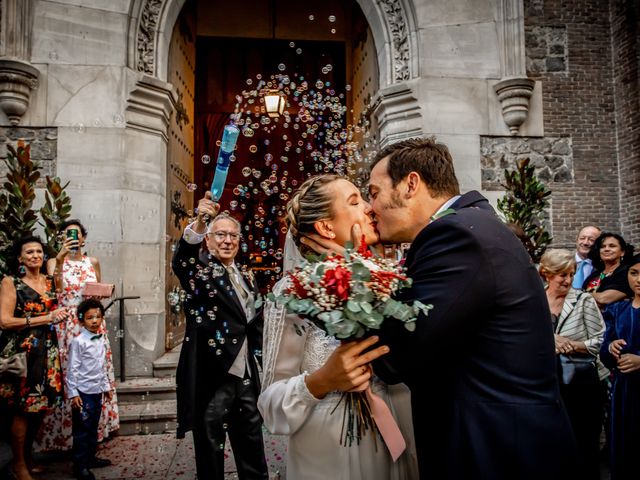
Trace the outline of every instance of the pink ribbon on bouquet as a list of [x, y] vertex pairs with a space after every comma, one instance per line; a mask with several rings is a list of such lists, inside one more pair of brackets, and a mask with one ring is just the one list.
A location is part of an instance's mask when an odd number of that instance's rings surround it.
[[384, 441], [388, 448], [394, 463], [406, 449], [406, 442], [388, 406], [381, 397], [373, 393], [369, 385], [365, 392], [371, 410], [372, 416]]

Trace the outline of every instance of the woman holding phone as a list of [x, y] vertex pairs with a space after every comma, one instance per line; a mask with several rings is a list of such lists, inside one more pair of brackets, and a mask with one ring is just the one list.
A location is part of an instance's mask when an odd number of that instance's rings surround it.
[[[60, 306], [67, 307], [70, 314], [66, 321], [56, 325], [63, 377], [66, 377], [68, 348], [74, 337], [80, 334], [81, 328], [76, 313], [78, 304], [82, 301], [82, 293], [87, 282], [101, 282], [100, 264], [97, 258], [88, 256], [82, 252], [88, 232], [79, 220], [73, 219], [63, 223], [60, 228], [60, 235], [62, 239], [62, 246], [56, 257], [47, 261], [47, 272], [54, 277]], [[67, 398], [62, 408], [51, 412], [44, 418], [44, 424], [39, 441], [40, 448], [44, 450], [66, 450], [71, 448], [72, 444], [71, 406]], [[106, 362], [113, 393], [111, 398], [104, 398], [97, 439], [101, 441], [119, 428], [119, 420], [112, 355], [105, 323], [103, 322], [100, 333], [105, 335], [106, 355]], [[90, 468], [97, 468], [95, 464]]]

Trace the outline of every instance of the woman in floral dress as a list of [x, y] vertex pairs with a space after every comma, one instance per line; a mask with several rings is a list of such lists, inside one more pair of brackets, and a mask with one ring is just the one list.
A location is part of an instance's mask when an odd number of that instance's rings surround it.
[[35, 473], [31, 459], [31, 449], [34, 437], [41, 423], [43, 412], [59, 409], [63, 401], [63, 390], [56, 332], [52, 324], [64, 320], [65, 309], [55, 309], [56, 299], [52, 278], [41, 273], [44, 255], [42, 241], [36, 237], [27, 237], [17, 243], [16, 249], [21, 277], [4, 277], [0, 297], [0, 327], [3, 331], [0, 340], [0, 358], [10, 358], [17, 354], [26, 353], [27, 370], [25, 376], [4, 373], [0, 379], [0, 416], [5, 420], [10, 419], [11, 441], [13, 456], [11, 467], [13, 477], [19, 480], [31, 480], [30, 468]]
[[[73, 338], [82, 331], [75, 311], [82, 298], [82, 293], [86, 282], [100, 282], [100, 264], [96, 258], [86, 256], [81, 252], [88, 232], [78, 219], [73, 219], [61, 224], [61, 234], [64, 242], [57, 256], [47, 262], [47, 271], [55, 277], [60, 305], [68, 308], [70, 314], [65, 322], [56, 325], [63, 377], [66, 375], [68, 348]], [[72, 418], [70, 402], [66, 399], [62, 408], [53, 411], [46, 415], [38, 443], [41, 450], [66, 450], [72, 447]], [[113, 395], [103, 402], [97, 440], [102, 441], [119, 428], [119, 419], [112, 354], [105, 323], [103, 322], [100, 333], [105, 334], [106, 350], [106, 362]], [[76, 229], [78, 240], [68, 238], [66, 231]]]

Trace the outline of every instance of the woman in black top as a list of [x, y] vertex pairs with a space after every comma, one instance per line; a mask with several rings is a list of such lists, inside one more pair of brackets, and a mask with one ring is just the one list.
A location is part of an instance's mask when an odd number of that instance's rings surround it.
[[627, 274], [628, 266], [626, 261], [632, 257], [634, 247], [626, 243], [622, 236], [608, 232], [603, 232], [596, 241], [589, 255], [593, 263], [594, 269], [590, 276], [584, 282], [583, 289], [591, 293], [601, 307], [624, 299], [633, 295], [628, 283]]

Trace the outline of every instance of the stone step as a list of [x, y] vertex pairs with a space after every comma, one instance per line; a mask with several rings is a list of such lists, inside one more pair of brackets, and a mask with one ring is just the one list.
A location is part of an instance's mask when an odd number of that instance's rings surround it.
[[181, 345], [180, 345], [169, 351], [153, 362], [153, 376], [157, 378], [175, 376], [175, 372], [177, 367], [181, 349]]
[[176, 400], [156, 400], [152, 401], [129, 403], [119, 403], [120, 426], [119, 435], [155, 434], [175, 432], [177, 424], [176, 419]]
[[124, 382], [116, 381], [116, 389], [119, 403], [131, 403], [160, 400], [175, 400], [176, 396], [176, 392], [175, 377], [171, 376], [158, 378], [152, 377], [131, 378]]

